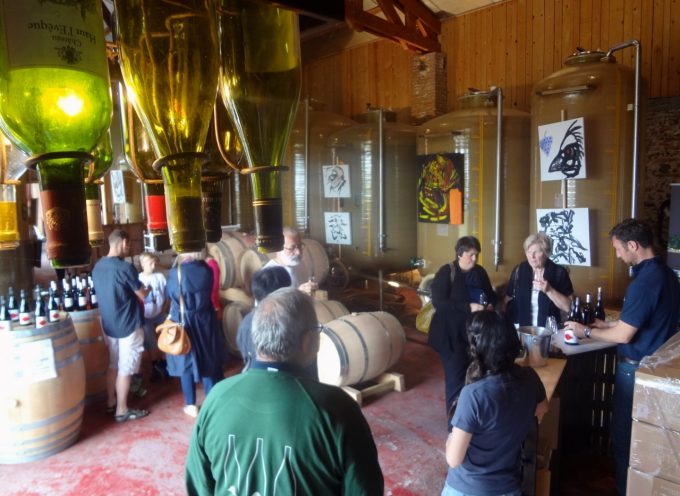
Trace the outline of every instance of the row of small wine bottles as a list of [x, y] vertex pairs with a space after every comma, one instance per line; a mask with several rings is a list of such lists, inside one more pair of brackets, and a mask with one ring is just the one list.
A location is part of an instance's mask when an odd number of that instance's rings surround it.
[[592, 297], [592, 293], [587, 293], [586, 296], [585, 303], [582, 304], [579, 296], [576, 296], [572, 301], [571, 309], [567, 316], [567, 320], [577, 322], [585, 325], [589, 325], [596, 319], [605, 321], [605, 315], [604, 304], [602, 296], [602, 287], [597, 287], [597, 300], [593, 307]]
[[62, 280], [62, 287], [60, 291], [56, 281], [51, 281], [49, 289], [45, 290], [37, 284], [33, 292], [33, 304], [31, 304], [25, 290], [20, 289], [19, 303], [17, 304], [13, 287], [9, 287], [6, 301], [4, 295], [0, 295], [0, 332], [12, 330], [14, 326], [25, 327], [33, 325], [37, 328], [59, 321], [61, 311], [69, 312], [89, 310], [98, 307], [96, 292], [90, 275], [86, 277], [72, 277], [69, 282], [66, 278]]

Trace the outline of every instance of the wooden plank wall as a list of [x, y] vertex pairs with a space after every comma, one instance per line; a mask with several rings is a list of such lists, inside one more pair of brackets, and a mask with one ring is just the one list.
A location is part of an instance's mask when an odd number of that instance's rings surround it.
[[[564, 59], [578, 46], [588, 49], [606, 48], [623, 41], [636, 38], [641, 41], [643, 77], [648, 81], [648, 94], [651, 98], [680, 96], [680, 0], [510, 0], [445, 21], [442, 26], [441, 49], [447, 55], [448, 109], [456, 108], [456, 97], [465, 93], [469, 87], [484, 89], [496, 84], [504, 88], [507, 106], [529, 111], [532, 85], [562, 67]], [[350, 116], [362, 113], [367, 103], [397, 109], [410, 107], [411, 53], [388, 41], [381, 40], [340, 51], [304, 64], [304, 94], [326, 103], [326, 110]], [[617, 59], [632, 67], [634, 63], [634, 48], [628, 48], [616, 54]]]

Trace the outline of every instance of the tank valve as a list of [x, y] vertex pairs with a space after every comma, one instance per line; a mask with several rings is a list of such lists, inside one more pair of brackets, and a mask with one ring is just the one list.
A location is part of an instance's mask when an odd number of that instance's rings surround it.
[[412, 268], [425, 268], [426, 266], [426, 261], [422, 258], [421, 258], [414, 257], [410, 258], [409, 262]]

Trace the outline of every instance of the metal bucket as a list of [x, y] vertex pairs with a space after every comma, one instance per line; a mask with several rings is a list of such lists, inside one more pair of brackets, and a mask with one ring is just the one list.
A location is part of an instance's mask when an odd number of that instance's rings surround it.
[[524, 350], [524, 357], [528, 364], [533, 367], [541, 367], [546, 365], [549, 353], [551, 341], [552, 331], [546, 327], [532, 326], [520, 326], [517, 331]]

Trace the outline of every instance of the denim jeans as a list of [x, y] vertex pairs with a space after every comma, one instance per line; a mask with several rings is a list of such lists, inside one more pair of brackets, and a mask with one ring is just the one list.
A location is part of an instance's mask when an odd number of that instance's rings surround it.
[[626, 495], [627, 470], [628, 470], [631, 439], [633, 397], [635, 373], [637, 366], [622, 361], [618, 361], [616, 369], [612, 402], [612, 415], [610, 435], [612, 442], [615, 465], [615, 478], [618, 495]]
[[[185, 405], [196, 405], [196, 396], [195, 385], [193, 377], [193, 372], [190, 370], [184, 372], [180, 379], [181, 388], [183, 393]], [[201, 380], [204, 386], [205, 393], [206, 397], [214, 385], [221, 380], [222, 377], [202, 377]]]
[[[455, 489], [447, 484], [446, 483], [442, 491], [441, 496], [477, 496], [470, 493], [463, 493]], [[496, 495], [499, 496], [522, 496], [521, 488], [511, 492]]]

